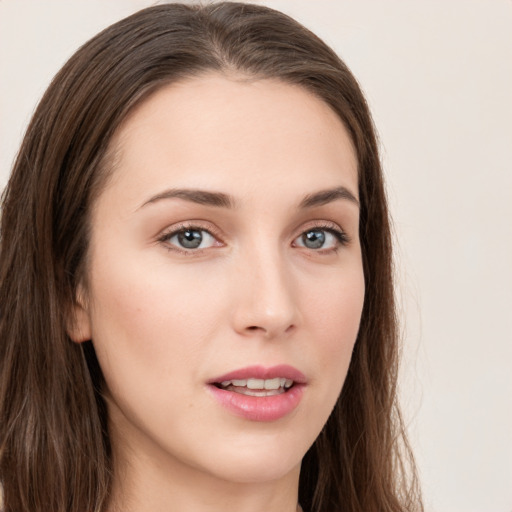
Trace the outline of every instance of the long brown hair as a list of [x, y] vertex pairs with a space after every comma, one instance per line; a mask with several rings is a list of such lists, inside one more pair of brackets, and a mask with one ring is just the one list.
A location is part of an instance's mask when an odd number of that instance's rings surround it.
[[89, 212], [109, 173], [109, 141], [131, 108], [164, 84], [209, 71], [243, 74], [253, 78], [274, 78], [306, 88], [327, 103], [340, 116], [351, 136], [359, 159], [360, 229], [366, 290], [360, 329], [346, 381], [331, 417], [303, 460], [298, 498], [306, 512], [412, 511], [422, 509], [413, 463], [396, 400], [398, 338], [394, 302], [390, 227], [375, 132], [365, 98], [348, 68], [320, 39], [286, 15], [258, 5], [222, 3], [202, 7], [173, 4], [147, 8], [107, 28], [77, 51], [53, 80], [31, 120], [3, 198], [0, 257], [0, 477], [4, 491], [4, 512], [104, 512], [108, 505], [113, 473], [106, 407], [101, 395], [102, 377], [91, 342], [73, 344], [66, 333], [70, 312], [83, 272], [88, 243]]

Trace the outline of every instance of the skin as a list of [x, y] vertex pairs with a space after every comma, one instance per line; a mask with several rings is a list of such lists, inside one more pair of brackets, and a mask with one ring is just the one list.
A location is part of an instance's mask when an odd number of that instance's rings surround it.
[[[112, 178], [96, 200], [91, 216], [91, 234], [87, 276], [71, 337], [77, 342], [92, 338], [105, 379], [116, 471], [112, 509], [128, 512], [191, 511], [291, 512], [296, 510], [300, 461], [326, 422], [343, 385], [358, 330], [364, 295], [364, 283], [358, 229], [359, 222], [357, 161], [350, 137], [338, 117], [327, 105], [303, 89], [273, 80], [254, 80], [210, 74], [163, 87], [135, 109], [112, 140], [117, 156]], [[213, 398], [206, 383], [213, 378], [246, 366], [290, 364], [308, 378], [301, 401], [293, 412], [275, 421], [253, 421], [234, 415]], [[232, 207], [201, 204], [184, 197], [161, 197], [171, 189], [199, 190], [230, 195]], [[204, 238], [198, 250], [181, 248], [176, 232], [192, 225]], [[345, 194], [335, 194], [323, 204], [300, 206], [308, 195], [344, 186]], [[321, 248], [306, 246], [303, 234], [313, 231], [326, 237]], [[348, 240], [342, 244], [330, 231], [340, 230]]]

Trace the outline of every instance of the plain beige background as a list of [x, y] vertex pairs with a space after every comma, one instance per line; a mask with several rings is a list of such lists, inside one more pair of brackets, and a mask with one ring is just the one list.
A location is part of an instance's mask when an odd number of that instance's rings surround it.
[[[420, 470], [428, 512], [512, 512], [512, 42], [512, 1], [508, 0], [269, 0], [261, 2], [289, 13], [324, 38], [347, 62], [366, 91], [381, 138], [382, 150], [397, 238], [397, 266], [404, 335], [404, 359], [401, 387], [406, 415]], [[6, 183], [11, 164], [30, 115], [52, 76], [79, 45], [109, 24], [138, 9], [156, 3], [146, 0], [0, 0], [0, 188]]]

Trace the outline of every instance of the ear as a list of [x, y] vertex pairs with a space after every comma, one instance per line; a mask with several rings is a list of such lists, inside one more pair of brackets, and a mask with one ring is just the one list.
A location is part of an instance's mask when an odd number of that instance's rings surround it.
[[76, 343], [81, 343], [90, 340], [92, 336], [91, 331], [91, 324], [89, 310], [82, 287], [79, 287], [76, 299], [72, 305], [69, 312], [66, 331], [71, 340]]

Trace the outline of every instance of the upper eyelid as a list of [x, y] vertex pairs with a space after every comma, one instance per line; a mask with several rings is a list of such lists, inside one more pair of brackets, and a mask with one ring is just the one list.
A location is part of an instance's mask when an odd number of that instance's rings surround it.
[[162, 230], [157, 237], [158, 238], [168, 237], [176, 234], [181, 231], [189, 229], [191, 230], [204, 231], [217, 238], [221, 237], [221, 232], [217, 229], [212, 227], [211, 223], [206, 222], [207, 226], [203, 225], [203, 221], [183, 221], [185, 222], [180, 222], [167, 227]]
[[294, 243], [298, 239], [304, 234], [308, 232], [316, 230], [320, 231], [324, 231], [335, 237], [335, 238], [341, 245], [345, 245], [351, 242], [351, 237], [343, 230], [339, 228], [334, 228], [327, 226], [313, 226], [310, 228], [302, 231], [299, 235], [294, 238]]
[[[330, 232], [336, 238], [338, 242], [341, 246], [345, 246], [351, 244], [353, 237], [337, 222], [332, 221], [324, 219], [316, 219], [305, 226], [302, 226], [298, 234], [294, 239], [294, 241], [298, 238], [303, 234], [307, 232], [315, 229]], [[316, 252], [320, 252], [323, 250], [321, 249], [316, 250]]]
[[323, 220], [314, 220], [308, 222], [304, 224], [297, 230], [298, 236], [303, 233], [313, 229], [318, 229], [322, 230], [338, 232], [343, 234], [348, 235], [345, 229], [338, 223], [333, 221]]
[[200, 248], [185, 248], [170, 242], [170, 240], [176, 236], [182, 231], [189, 230], [206, 232], [216, 241], [224, 245], [223, 240], [213, 230], [200, 225], [196, 222], [190, 222], [186, 221], [176, 224], [174, 224], [163, 230], [158, 234], [155, 240], [158, 244], [165, 246], [166, 250], [173, 253], [191, 256], [202, 254], [204, 251], [208, 251], [212, 247]]

